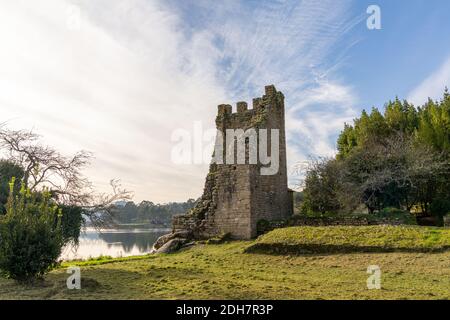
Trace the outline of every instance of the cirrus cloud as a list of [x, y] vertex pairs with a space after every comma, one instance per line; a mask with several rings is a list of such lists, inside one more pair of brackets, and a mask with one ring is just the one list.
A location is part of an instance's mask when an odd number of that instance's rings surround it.
[[0, 55], [0, 112], [2, 121], [9, 120], [10, 127], [33, 128], [44, 136], [46, 141], [68, 154], [82, 148], [94, 152], [96, 158], [87, 172], [99, 189], [105, 190], [109, 178], [121, 178], [124, 187], [135, 191], [137, 200], [147, 199], [160, 202], [183, 200], [200, 195], [208, 165], [178, 166], [171, 162], [171, 133], [178, 128], [192, 131], [194, 121], [201, 121], [205, 128], [213, 125], [217, 104], [260, 96], [264, 84], [273, 83], [287, 96], [287, 120], [289, 164], [306, 159], [308, 154], [331, 154], [334, 148], [333, 139], [345, 121], [353, 116], [353, 107], [357, 99], [350, 86], [338, 80], [336, 73], [343, 60], [336, 52], [345, 52], [353, 43], [343, 40], [345, 33], [360, 21], [348, 14], [352, 1], [264, 1], [260, 2], [232, 1], [212, 4], [206, 1], [108, 0], [91, 1], [43, 0], [32, 4], [28, 1], [0, 2], [0, 37], [2, 44]]

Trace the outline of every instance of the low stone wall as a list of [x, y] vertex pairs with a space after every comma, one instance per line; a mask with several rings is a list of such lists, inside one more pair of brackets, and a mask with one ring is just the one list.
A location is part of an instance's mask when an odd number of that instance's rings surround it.
[[340, 226], [360, 226], [371, 225], [370, 221], [366, 218], [354, 217], [344, 217], [340, 218], [330, 217], [303, 217], [299, 218], [292, 219], [287, 223], [296, 226], [331, 226], [335, 225]]
[[219, 230], [212, 219], [206, 219], [200, 220], [192, 215], [181, 215], [172, 217], [172, 234], [181, 231], [191, 231], [194, 239], [208, 239], [216, 236], [220, 234]]
[[416, 218], [418, 225], [423, 226], [436, 226], [441, 227], [445, 226], [445, 217], [438, 217], [434, 216], [422, 217], [419, 216]]
[[196, 220], [194, 216], [184, 215], [177, 215], [179, 216], [174, 216], [172, 219], [172, 232], [176, 232], [178, 231], [185, 230], [190, 226], [195, 225]]

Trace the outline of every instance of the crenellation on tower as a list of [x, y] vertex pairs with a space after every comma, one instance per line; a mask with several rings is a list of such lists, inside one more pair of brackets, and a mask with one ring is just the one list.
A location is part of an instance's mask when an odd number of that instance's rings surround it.
[[241, 101], [242, 102], [237, 102], [237, 113], [242, 113], [248, 110], [248, 107], [247, 102]]
[[262, 98], [254, 98], [252, 102], [253, 108], [253, 110], [258, 110], [262, 102]]
[[221, 104], [219, 105], [218, 106], [218, 113], [219, 115], [232, 114], [232, 106], [228, 104]]
[[275, 86], [273, 85], [267, 85], [269, 86], [265, 86], [265, 95], [268, 96], [274, 96], [276, 93], [277, 92]]

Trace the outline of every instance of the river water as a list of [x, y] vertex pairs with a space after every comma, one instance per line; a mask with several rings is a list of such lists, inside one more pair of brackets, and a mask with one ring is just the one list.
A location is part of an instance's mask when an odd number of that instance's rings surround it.
[[122, 257], [137, 255], [141, 255], [149, 253], [155, 241], [162, 235], [169, 233], [171, 229], [126, 228], [110, 229], [106, 229], [99, 231], [93, 228], [86, 228], [81, 234], [79, 240], [79, 245], [76, 247], [71, 246], [64, 248], [61, 257], [63, 260], [86, 259], [93, 258], [101, 256]]

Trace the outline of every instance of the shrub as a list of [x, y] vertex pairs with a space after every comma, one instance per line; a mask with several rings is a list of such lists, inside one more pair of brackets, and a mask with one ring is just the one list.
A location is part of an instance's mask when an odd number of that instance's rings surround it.
[[443, 217], [450, 213], [450, 199], [449, 199], [445, 197], [435, 197], [434, 201], [432, 202], [430, 206], [430, 210], [432, 214], [438, 217]]
[[14, 177], [11, 182], [11, 187], [8, 201], [6, 214], [0, 218], [0, 270], [10, 278], [20, 281], [28, 281], [42, 276], [56, 265], [58, 257], [60, 256], [63, 243], [60, 218], [61, 212], [51, 200], [49, 192], [45, 191], [40, 195], [33, 195], [23, 187], [20, 191], [18, 195], [14, 195]]
[[78, 244], [78, 240], [80, 235], [81, 229], [85, 221], [83, 217], [83, 208], [76, 206], [70, 206], [60, 205], [59, 207], [62, 212], [61, 220], [61, 224], [63, 240], [64, 244], [72, 243], [74, 244]]
[[15, 164], [12, 162], [5, 160], [0, 160], [0, 214], [4, 214], [6, 211], [6, 205], [8, 198], [10, 186], [9, 188], [9, 182], [11, 181], [12, 177], [16, 177], [16, 182], [14, 186], [14, 190], [18, 191], [20, 188], [20, 181], [24, 175], [24, 170], [20, 166]]
[[270, 231], [270, 223], [269, 221], [264, 219], [261, 219], [257, 221], [257, 233], [258, 235], [263, 234], [268, 231]]

